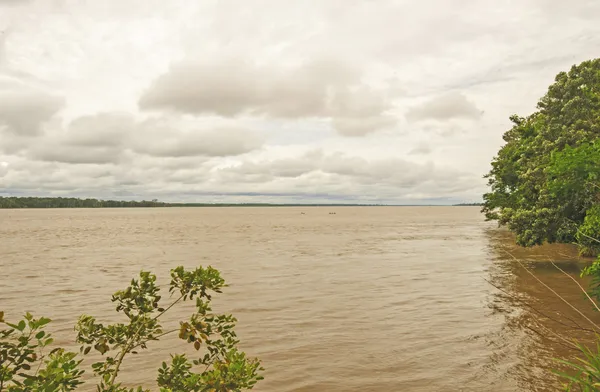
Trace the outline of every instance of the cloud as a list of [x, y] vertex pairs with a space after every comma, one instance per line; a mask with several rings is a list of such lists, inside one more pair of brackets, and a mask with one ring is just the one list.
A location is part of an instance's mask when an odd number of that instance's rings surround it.
[[8, 35], [6, 31], [0, 31], [0, 67], [4, 66], [6, 62], [6, 43], [7, 37]]
[[33, 0], [0, 0], [0, 6], [5, 5], [11, 6], [16, 5], [25, 5], [31, 2]]
[[155, 80], [140, 99], [139, 104], [143, 110], [160, 109], [197, 115], [214, 114], [227, 117], [247, 115], [289, 119], [310, 118], [332, 118], [335, 129], [342, 135], [357, 136], [364, 135], [395, 124], [396, 120], [386, 113], [393, 108], [383, 93], [362, 83], [360, 72], [345, 64], [333, 61], [313, 61], [294, 66], [259, 65], [232, 59], [223, 59], [217, 62], [187, 62], [174, 65], [164, 74]]
[[237, 165], [222, 168], [217, 171], [218, 175], [227, 182], [235, 182], [242, 181], [249, 176], [266, 175], [274, 181], [278, 179], [293, 179], [319, 177], [327, 183], [335, 188], [343, 184], [362, 185], [366, 186], [375, 185], [392, 186], [398, 189], [418, 187], [430, 182], [436, 182], [440, 184], [450, 184], [458, 179], [463, 173], [449, 169], [438, 168], [432, 163], [419, 164], [398, 158], [378, 159], [367, 159], [342, 153], [327, 154], [319, 150], [308, 152], [300, 156], [273, 160], [257, 161], [245, 161]]
[[32, 83], [33, 78], [28, 74], [20, 70], [15, 70], [9, 66], [8, 57], [6, 51], [6, 45], [10, 29], [0, 30], [0, 132], [23, 136], [33, 136], [39, 134], [42, 124], [49, 120], [65, 106], [65, 98]]
[[67, 131], [63, 138], [62, 143], [69, 145], [80, 147], [116, 147], [122, 145], [136, 126], [135, 118], [130, 114], [124, 113], [100, 113], [95, 115], [83, 116], [75, 119], [70, 123]]
[[0, 161], [0, 177], [4, 177], [8, 172], [9, 168], [9, 166], [8, 162]]
[[596, 1], [525, 0], [520, 2], [500, 2], [427, 0], [423, 2], [380, 0], [375, 7], [364, 1], [283, 2], [276, 0], [256, 0], [249, 4], [231, 0], [201, 2], [190, 0], [172, 2], [140, 0], [113, 2], [24, 1], [10, 0], [19, 7], [0, 6], [0, 162], [8, 163], [0, 180], [0, 189], [20, 194], [52, 194], [103, 197], [147, 198], [153, 195], [166, 200], [316, 202], [321, 201], [448, 202], [453, 199], [476, 200], [486, 188], [483, 176], [502, 142], [501, 134], [510, 127], [509, 114], [530, 114], [556, 74], [581, 61], [595, 57], [600, 43], [600, 4]]
[[417, 146], [410, 150], [408, 154], [411, 155], [425, 155], [429, 154], [433, 151], [430, 145], [426, 143], [422, 142], [417, 145]]
[[39, 134], [41, 125], [52, 118], [64, 105], [65, 101], [62, 97], [28, 86], [10, 79], [2, 79], [0, 74], [0, 129], [6, 132], [24, 136], [30, 136]]
[[36, 160], [52, 162], [57, 162], [73, 164], [93, 164], [116, 163], [120, 161], [121, 151], [112, 148], [100, 147], [88, 147], [84, 148], [54, 143], [56, 144], [39, 145], [32, 148], [29, 152], [28, 156]]
[[143, 121], [137, 121], [132, 115], [116, 112], [98, 114], [76, 118], [65, 128], [47, 128], [45, 134], [33, 140], [28, 140], [25, 144], [20, 138], [15, 141], [20, 150], [25, 150], [25, 154], [35, 160], [76, 164], [98, 164], [119, 163], [125, 160], [136, 159], [134, 155], [139, 154], [157, 157], [223, 157], [240, 155], [261, 148], [263, 139], [254, 131], [239, 128], [209, 127], [205, 125], [185, 124], [173, 118], [159, 117], [150, 118]]
[[479, 118], [483, 113], [461, 93], [454, 92], [433, 98], [420, 105], [413, 107], [406, 114], [406, 118], [410, 121], [418, 121], [431, 119], [441, 121], [449, 120], [455, 118], [459, 118], [474, 119]]
[[146, 124], [137, 129], [132, 138], [131, 150], [139, 153], [157, 157], [183, 157], [198, 156], [219, 157], [240, 155], [260, 148], [263, 143], [262, 139], [252, 131], [233, 128], [210, 129], [206, 130], [198, 129], [188, 131], [166, 130], [160, 127], [156, 127], [152, 124]]
[[119, 163], [122, 159], [127, 147], [127, 141], [134, 130], [136, 123], [133, 116], [122, 113], [102, 113], [98, 114], [79, 117], [70, 122], [65, 130], [58, 126], [46, 129], [46, 133], [36, 139], [29, 145], [24, 147], [26, 155], [35, 160], [76, 164], [94, 164]]
[[[278, 202], [312, 202], [353, 201], [391, 203], [400, 201], [415, 202], [419, 199], [439, 197], [441, 191], [447, 198], [458, 197], [469, 192], [473, 187], [473, 176], [459, 171], [438, 167], [431, 163], [417, 164], [400, 158], [371, 159], [343, 153], [332, 153], [317, 150], [279, 159], [262, 159], [242, 158], [228, 164], [211, 160], [189, 160], [192, 158], [159, 158], [147, 156], [117, 164], [104, 164], [72, 165], [67, 163], [20, 160], [11, 165], [11, 169], [6, 176], [0, 179], [0, 187], [6, 189], [36, 190], [41, 189], [58, 194], [65, 192], [103, 197], [118, 195], [135, 195], [139, 198], [148, 197], [173, 198], [173, 193], [186, 200], [213, 200], [222, 198], [239, 201], [256, 200]], [[167, 159], [172, 162], [183, 160], [185, 165], [173, 165], [169, 168], [160, 162]]]

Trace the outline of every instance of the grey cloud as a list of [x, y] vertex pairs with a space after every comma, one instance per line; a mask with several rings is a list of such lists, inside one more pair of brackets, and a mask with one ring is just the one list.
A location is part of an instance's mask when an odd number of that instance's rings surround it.
[[212, 129], [205, 130], [199, 129], [186, 131], [166, 130], [161, 127], [155, 127], [151, 124], [145, 124], [138, 128], [132, 136], [130, 148], [136, 152], [158, 157], [181, 157], [204, 156], [212, 157], [240, 155], [260, 148], [264, 141], [252, 131], [232, 128]]
[[120, 113], [102, 113], [94, 115], [79, 117], [70, 122], [64, 131], [60, 128], [47, 130], [44, 136], [33, 140], [32, 144], [26, 148], [26, 153], [30, 158], [42, 161], [75, 164], [103, 164], [120, 162], [126, 149], [126, 142], [135, 126], [135, 122], [132, 116]]
[[357, 73], [346, 66], [333, 62], [323, 61], [306, 64], [302, 67], [268, 67], [229, 58], [225, 58], [218, 62], [205, 62], [191, 61], [173, 65], [167, 73], [157, 78], [140, 99], [140, 107], [144, 109], [166, 109], [195, 114], [215, 114], [230, 116], [246, 113], [263, 114], [270, 114], [276, 117], [290, 118], [308, 116], [322, 116], [326, 114], [327, 89], [335, 89], [359, 82]]
[[52, 118], [64, 105], [64, 98], [24, 86], [12, 86], [8, 88], [2, 88], [0, 85], [0, 125], [4, 125], [5, 131], [14, 134], [26, 136], [38, 135], [41, 131], [41, 125]]
[[64, 138], [64, 143], [75, 146], [86, 147], [114, 147], [122, 145], [136, 125], [132, 115], [125, 113], [102, 113], [94, 115], [79, 117], [71, 122], [68, 127], [67, 133]]
[[127, 197], [136, 196], [136, 194], [132, 192], [125, 190], [117, 190], [112, 193], [112, 194], [117, 197]]
[[29, 151], [28, 156], [36, 160], [51, 162], [57, 162], [73, 164], [93, 164], [116, 163], [120, 160], [121, 151], [113, 148], [101, 147], [81, 147], [56, 144], [50, 144], [48, 145], [39, 145], [34, 147]]
[[[360, 157], [350, 156], [340, 153], [328, 154], [318, 151], [314, 151], [299, 157], [257, 162], [247, 161], [235, 166], [222, 168], [217, 171], [219, 178], [228, 182], [243, 182], [247, 176], [268, 175], [273, 179], [281, 179], [294, 180], [296, 185], [311, 178], [319, 178], [318, 183], [329, 182], [334, 188], [341, 184], [350, 184], [354, 186], [378, 185], [395, 187], [399, 193], [403, 189], [418, 188], [430, 183], [445, 187], [457, 185], [453, 182], [464, 174], [460, 172], [436, 167], [432, 164], [419, 164], [400, 159], [382, 159], [370, 160]], [[458, 181], [462, 188], [466, 185]]]
[[410, 121], [418, 121], [432, 119], [442, 121], [457, 118], [462, 118], [475, 119], [480, 117], [482, 113], [479, 109], [462, 94], [455, 92], [436, 97], [422, 104], [412, 108], [406, 113], [406, 118]]
[[9, 170], [9, 166], [8, 162], [0, 161], [0, 177], [3, 177], [7, 174]]
[[419, 164], [401, 159], [369, 159], [338, 153], [331, 154], [320, 151], [313, 151], [302, 155], [282, 159], [266, 160], [256, 160], [246, 159], [228, 166], [218, 165], [212, 161], [188, 162], [189, 166], [176, 169], [169, 169], [159, 164], [163, 160], [175, 161], [179, 159], [144, 157], [144, 168], [136, 162], [123, 162], [116, 164], [71, 165], [67, 163], [20, 161], [4, 177], [0, 177], [0, 188], [26, 191], [44, 190], [51, 193], [64, 192], [105, 197], [122, 194], [134, 194], [141, 198], [147, 195], [161, 195], [161, 199], [172, 199], [174, 195], [189, 195], [191, 200], [214, 200], [218, 196], [230, 201], [234, 200], [230, 196], [248, 196], [245, 200], [303, 202], [353, 200], [371, 200], [389, 202], [437, 197], [441, 194], [451, 197], [457, 197], [470, 191], [473, 186], [473, 176], [431, 164]]
[[334, 118], [333, 121], [334, 128], [342, 135], [347, 136], [363, 136], [376, 130], [380, 130], [393, 127], [396, 125], [397, 121], [393, 116], [380, 115], [382, 116], [363, 117], [365, 118], [355, 117], [346, 117]]
[[65, 98], [29, 83], [36, 79], [27, 73], [20, 70], [14, 70], [9, 67], [6, 51], [6, 43], [10, 29], [0, 30], [0, 132], [23, 136], [35, 136], [41, 132], [41, 125], [49, 120], [60, 110], [65, 106]]
[[114, 163], [137, 159], [135, 154], [166, 158], [173, 157], [219, 157], [240, 155], [262, 147], [263, 140], [253, 131], [233, 128], [201, 127], [194, 129], [180, 129], [181, 125], [176, 120], [161, 118], [152, 118], [139, 123], [130, 115], [119, 113], [103, 113], [92, 116], [83, 116], [72, 121], [64, 131], [60, 129], [49, 129], [46, 135], [33, 139], [14, 138], [9, 146], [14, 151], [25, 151], [27, 156], [36, 160], [77, 164], [91, 164]]
[[377, 131], [382, 124], [393, 125], [396, 120], [385, 113], [391, 109], [391, 105], [383, 94], [372, 89], [362, 83], [360, 73], [346, 65], [330, 61], [316, 61], [295, 67], [259, 66], [247, 62], [224, 60], [216, 63], [190, 62], [172, 66], [169, 72], [159, 77], [140, 98], [139, 105], [142, 109], [163, 109], [192, 114], [215, 114], [227, 117], [242, 115], [265, 115], [270, 117], [292, 119], [317, 117], [334, 119], [334, 125], [342, 124], [337, 129], [340, 134], [356, 136]]
[[2, 30], [4, 31], [0, 31], [0, 67], [4, 66], [6, 62], [6, 43], [8, 34], [6, 30]]
[[409, 154], [412, 155], [425, 155], [429, 154], [433, 151], [430, 145], [426, 143], [420, 143], [412, 149], [410, 150]]
[[32, 2], [32, 0], [0, 0], [0, 6], [5, 5], [11, 6], [16, 5], [25, 5]]

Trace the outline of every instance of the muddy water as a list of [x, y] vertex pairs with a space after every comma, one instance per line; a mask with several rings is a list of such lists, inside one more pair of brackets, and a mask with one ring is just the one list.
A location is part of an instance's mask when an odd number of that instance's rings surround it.
[[[553, 391], [559, 386], [548, 370], [554, 358], [573, 354], [555, 334], [586, 340], [590, 337], [572, 327], [573, 321], [583, 324], [580, 317], [541, 285], [505, 252], [509, 252], [523, 260], [534, 274], [597, 319], [571, 280], [547, 262], [554, 259], [570, 275], [577, 276], [582, 265], [569, 247], [545, 247], [526, 252], [513, 246], [510, 235], [483, 221], [476, 207], [369, 207], [319, 208], [102, 209], [98, 210], [0, 210], [0, 306], [10, 320], [26, 310], [53, 318], [52, 328], [60, 344], [73, 345], [73, 324], [81, 313], [93, 314], [106, 321], [118, 320], [109, 301], [111, 293], [127, 285], [130, 278], [142, 269], [154, 270], [166, 283], [169, 267], [209, 265], [219, 268], [231, 286], [215, 301], [215, 310], [235, 313], [239, 320], [238, 332], [247, 352], [262, 359], [267, 372], [257, 391]], [[122, 376], [130, 384], [139, 383], [151, 387], [161, 361], [168, 359], [168, 353], [186, 351], [175, 337], [153, 344], [148, 352], [131, 359]], [[174, 325], [190, 311], [189, 307], [174, 312], [164, 323]]]

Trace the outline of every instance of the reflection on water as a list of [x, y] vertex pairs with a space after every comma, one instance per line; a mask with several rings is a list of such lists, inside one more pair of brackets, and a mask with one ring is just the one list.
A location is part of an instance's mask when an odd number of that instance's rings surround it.
[[[48, 210], [0, 210], [0, 306], [9, 316], [26, 311], [54, 318], [53, 327], [61, 344], [73, 345], [72, 326], [79, 314], [92, 313], [104, 321], [116, 320], [109, 294], [124, 286], [141, 269], [150, 269], [166, 280], [169, 268], [210, 264], [221, 270], [231, 287], [214, 303], [217, 310], [233, 312], [239, 319], [239, 333], [249, 354], [261, 357], [267, 370], [266, 379], [256, 390], [267, 392], [308, 391], [556, 391], [557, 381], [548, 371], [554, 357], [571, 356], [571, 351], [554, 334], [590, 340], [590, 335], [574, 329], [572, 319], [581, 324], [581, 317], [541, 286], [504, 251], [524, 260], [534, 274], [598, 321], [571, 280], [547, 263], [547, 258], [558, 262], [568, 273], [577, 276], [582, 265], [571, 247], [556, 246], [525, 250], [515, 247], [510, 235], [483, 220], [476, 207], [388, 207], [350, 208], [247, 208]], [[148, 353], [134, 357], [123, 370], [128, 383], [151, 386], [160, 362], [183, 346], [173, 337], [152, 345]], [[176, 311], [166, 321], [166, 327], [187, 316], [189, 308]], [[523, 303], [544, 312], [542, 316]]]
[[[548, 261], [553, 261], [563, 271], [578, 280], [583, 287], [587, 287], [588, 282], [579, 278], [582, 269], [586, 264], [586, 260], [580, 260], [574, 247], [562, 245], [548, 245], [531, 249], [525, 249], [515, 246], [511, 235], [503, 230], [492, 229], [486, 231], [489, 241], [490, 252], [495, 261], [489, 275], [490, 283], [500, 288], [491, 296], [490, 307], [495, 312], [505, 315], [505, 324], [496, 338], [496, 342], [503, 341], [508, 348], [504, 352], [511, 352], [515, 357], [506, 369], [506, 377], [514, 378], [522, 389], [536, 391], [554, 391], [560, 387], [560, 383], [550, 370], [560, 368], [556, 363], [555, 358], [572, 359], [578, 354], [564, 339], [571, 340], [575, 339], [584, 344], [593, 342], [594, 334], [586, 329], [591, 328], [588, 321], [526, 271], [525, 266], [539, 279], [554, 290], [567, 301], [581, 311], [594, 322], [600, 321], [599, 315], [594, 312], [591, 305], [574, 282]], [[522, 261], [522, 265], [514, 260], [512, 255]]]

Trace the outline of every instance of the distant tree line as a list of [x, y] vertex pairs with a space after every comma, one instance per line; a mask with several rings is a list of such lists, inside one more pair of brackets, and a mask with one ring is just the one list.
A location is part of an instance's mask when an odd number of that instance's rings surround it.
[[[394, 205], [377, 204], [321, 203], [227, 203], [200, 203], [196, 202], [184, 203], [175, 203], [161, 202], [155, 199], [149, 201], [145, 200], [139, 201], [105, 200], [90, 198], [83, 199], [79, 198], [63, 197], [4, 197], [0, 196], [0, 209], [35, 208], [132, 208], [141, 207], [145, 208], [154, 207], [347, 207], [368, 206], [372, 207], [383, 206], [392, 206]], [[481, 206], [483, 203], [462, 203], [455, 206]], [[398, 206], [422, 206], [420, 205], [395, 205]]]
[[56, 197], [0, 197], [0, 208], [120, 208], [143, 207], [166, 207], [170, 204], [155, 200], [149, 201], [125, 201], [107, 200], [70, 198]]
[[381, 206], [374, 204], [369, 205], [365, 204], [282, 204], [260, 203], [172, 203], [160, 202], [156, 199], [149, 201], [144, 200], [137, 201], [102, 200], [90, 198], [82, 199], [78, 198], [56, 197], [0, 197], [0, 209], [17, 208], [129, 208], [142, 207], [146, 208], [151, 207], [284, 207], [307, 207], [326, 206], [331, 207], [354, 206]]

